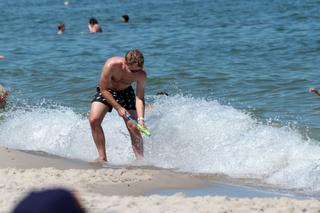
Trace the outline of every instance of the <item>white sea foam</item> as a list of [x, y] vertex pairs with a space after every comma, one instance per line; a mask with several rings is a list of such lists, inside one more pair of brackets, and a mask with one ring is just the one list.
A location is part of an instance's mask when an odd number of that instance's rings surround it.
[[[274, 184], [289, 189], [301, 189], [314, 194], [318, 194], [320, 190], [320, 161], [319, 157], [320, 149], [319, 142], [306, 139], [297, 131], [287, 126], [277, 127], [259, 122], [249, 114], [228, 106], [222, 105], [216, 101], [210, 101], [188, 97], [176, 96], [172, 97], [159, 97], [151, 108], [146, 111], [148, 126], [152, 133], [151, 138], [145, 138], [145, 160], [154, 165], [166, 168], [174, 168], [180, 171], [203, 173], [221, 173], [232, 177], [249, 178], [256, 178], [266, 183]], [[59, 107], [52, 108], [44, 107], [29, 107], [21, 109], [9, 110], [0, 124], [0, 144], [4, 146], [17, 149], [41, 151], [65, 157], [90, 161], [97, 157], [96, 149], [92, 139], [87, 115], [82, 115], [69, 108]], [[115, 112], [108, 115], [102, 124], [106, 134], [108, 159], [115, 164], [123, 164], [134, 160], [128, 133], [122, 121]]]

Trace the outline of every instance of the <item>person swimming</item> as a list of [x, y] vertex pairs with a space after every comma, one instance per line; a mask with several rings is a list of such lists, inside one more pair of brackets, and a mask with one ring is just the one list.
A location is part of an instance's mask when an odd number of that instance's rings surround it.
[[95, 33], [102, 32], [102, 28], [101, 27], [96, 19], [92, 17], [91, 19], [90, 17], [88, 24], [89, 32], [91, 33]]
[[163, 91], [159, 91], [161, 92], [157, 92], [156, 95], [160, 95], [169, 96], [169, 94]]
[[65, 25], [63, 22], [58, 25], [58, 30], [57, 34], [61, 35], [62, 34], [65, 32]]
[[126, 13], [125, 15], [122, 15], [121, 18], [121, 22], [126, 23], [130, 22], [129, 21], [129, 17]]

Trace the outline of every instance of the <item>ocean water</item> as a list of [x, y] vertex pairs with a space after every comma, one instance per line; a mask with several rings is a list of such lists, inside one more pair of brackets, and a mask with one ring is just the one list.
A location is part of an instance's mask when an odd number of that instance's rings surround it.
[[[164, 168], [173, 168], [178, 171], [196, 173], [223, 174], [233, 178], [254, 180], [283, 189], [295, 190], [320, 196], [320, 97], [308, 92], [308, 87], [319, 87], [320, 47], [320, 2], [315, 0], [249, 1], [190, 0], [172, 1], [167, 0], [159, 1], [108, 1], [70, 0], [67, 7], [63, 1], [35, 0], [0, 0], [0, 54], [6, 58], [0, 61], [0, 80], [10, 91], [6, 109], [0, 111], [0, 145], [16, 149], [40, 151], [65, 157], [90, 161], [96, 158], [97, 154], [91, 135], [88, 119], [90, 104], [104, 63], [107, 58], [116, 55], [123, 56], [128, 49], [139, 48], [144, 54], [148, 80], [146, 91], [146, 100], [149, 106], [146, 112], [147, 124], [153, 135], [145, 139], [145, 162]], [[134, 161], [128, 134], [121, 119], [114, 112], [106, 116], [103, 125], [107, 140], [107, 153], [112, 164], [124, 164]], [[100, 34], [88, 34], [87, 21], [93, 16], [97, 18], [104, 31]], [[57, 26], [62, 20], [66, 26], [65, 35], [57, 35]], [[122, 14], [130, 15], [130, 21], [126, 24], [119, 22]], [[154, 96], [159, 91], [169, 92], [169, 97]]]

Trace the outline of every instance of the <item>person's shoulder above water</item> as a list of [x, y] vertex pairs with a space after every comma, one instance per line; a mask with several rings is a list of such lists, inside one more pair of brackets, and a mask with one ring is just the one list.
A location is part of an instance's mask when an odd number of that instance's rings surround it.
[[129, 17], [126, 13], [125, 15], [122, 15], [120, 20], [122, 21], [120, 22], [127, 23], [129, 22]]
[[96, 19], [92, 17], [91, 19], [90, 17], [88, 24], [89, 32], [91, 33], [95, 33], [102, 32], [102, 29], [97, 20], [98, 19]]

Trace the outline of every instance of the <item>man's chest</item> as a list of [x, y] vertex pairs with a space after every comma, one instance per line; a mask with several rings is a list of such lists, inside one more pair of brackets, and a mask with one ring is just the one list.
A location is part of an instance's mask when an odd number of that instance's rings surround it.
[[111, 76], [111, 82], [114, 84], [131, 84], [134, 80], [135, 82], [135, 76], [131, 74], [125, 74], [127, 75], [119, 74], [115, 74]]

